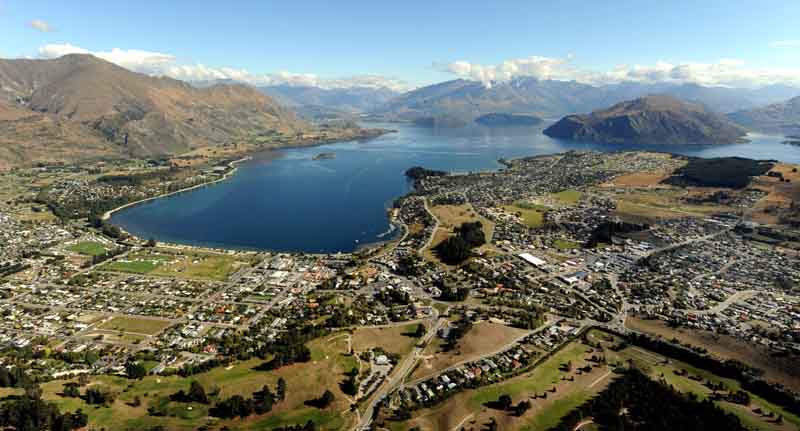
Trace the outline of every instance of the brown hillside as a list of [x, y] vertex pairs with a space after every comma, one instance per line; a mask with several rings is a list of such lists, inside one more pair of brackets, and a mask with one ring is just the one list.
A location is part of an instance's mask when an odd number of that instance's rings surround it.
[[216, 145], [265, 133], [277, 132], [290, 135], [307, 129], [307, 124], [254, 88], [242, 85], [218, 85], [201, 89], [173, 79], [152, 77], [136, 73], [89, 55], [68, 55], [54, 60], [0, 60], [0, 121], [6, 121], [0, 129], [0, 158], [17, 162], [40, 160], [39, 153], [46, 154], [57, 144], [65, 150], [62, 155], [68, 159], [82, 158], [88, 155], [128, 154], [138, 156], [179, 153], [203, 146]]

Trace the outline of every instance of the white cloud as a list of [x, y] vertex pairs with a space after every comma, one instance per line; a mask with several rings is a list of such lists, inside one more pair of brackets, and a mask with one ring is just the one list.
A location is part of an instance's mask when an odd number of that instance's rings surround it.
[[572, 57], [556, 58], [535, 56], [527, 58], [507, 60], [498, 65], [483, 65], [460, 61], [445, 65], [444, 70], [459, 77], [482, 82], [489, 87], [495, 81], [506, 81], [520, 77], [529, 77], [545, 80], [554, 80], [573, 81], [597, 85], [625, 82], [658, 83], [692, 83], [709, 86], [752, 87], [774, 84], [800, 85], [800, 69], [762, 68], [748, 68], [743, 60], [735, 59], [723, 59], [713, 63], [705, 63], [691, 62], [675, 64], [662, 61], [650, 66], [642, 65], [621, 65], [609, 71], [601, 72], [579, 69], [571, 64]]
[[800, 39], [796, 40], [790, 40], [774, 41], [767, 44], [771, 47], [776, 48], [787, 47], [800, 46]]
[[357, 87], [388, 88], [397, 91], [409, 90], [411, 86], [402, 81], [375, 75], [360, 75], [346, 78], [328, 79], [321, 78], [314, 74], [282, 71], [268, 74], [255, 74], [243, 69], [237, 69], [228, 67], [216, 68], [200, 64], [179, 64], [174, 55], [133, 49], [127, 50], [115, 48], [110, 51], [93, 51], [66, 43], [62, 44], [47, 44], [38, 49], [39, 58], [55, 58], [69, 54], [91, 54], [133, 71], [153, 75], [170, 77], [186, 81], [232, 80], [258, 86], [277, 85], [306, 86], [315, 86], [323, 88], [348, 88]]
[[123, 50], [116, 47], [110, 51], [98, 52], [92, 52], [89, 50], [66, 43], [67, 44], [48, 44], [39, 48], [38, 52], [40, 58], [55, 58], [70, 54], [91, 54], [97, 57], [116, 64], [122, 67], [141, 73], [158, 74], [166, 67], [175, 61], [175, 57], [168, 54], [138, 50]]
[[28, 23], [29, 27], [39, 31], [47, 33], [55, 31], [55, 28], [48, 23], [42, 20], [34, 19]]

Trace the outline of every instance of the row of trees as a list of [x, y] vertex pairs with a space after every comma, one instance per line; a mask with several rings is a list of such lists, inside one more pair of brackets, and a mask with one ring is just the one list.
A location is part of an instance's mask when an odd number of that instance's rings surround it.
[[264, 414], [272, 410], [273, 405], [284, 400], [286, 393], [286, 383], [282, 378], [278, 380], [276, 392], [274, 393], [266, 384], [261, 391], [253, 393], [252, 398], [246, 399], [240, 395], [235, 395], [219, 402], [215, 406], [210, 409], [210, 415], [224, 419], [228, 419], [238, 417], [244, 418], [253, 414]]
[[29, 397], [27, 395], [0, 403], [0, 427], [13, 429], [19, 431], [68, 431], [86, 427], [88, 422], [88, 416], [80, 410], [73, 413], [66, 413], [62, 414], [54, 403], [45, 401], [37, 397]]
[[629, 343], [690, 364], [696, 367], [708, 370], [722, 377], [731, 378], [739, 381], [743, 389], [751, 392], [769, 401], [782, 406], [795, 414], [800, 414], [800, 396], [779, 384], [769, 383], [755, 376], [760, 375], [761, 371], [748, 366], [739, 361], [733, 360], [720, 361], [710, 356], [679, 345], [674, 344], [661, 340], [638, 334], [631, 334], [628, 338]]
[[695, 397], [687, 396], [669, 386], [653, 381], [637, 369], [629, 369], [624, 376], [613, 381], [608, 388], [564, 417], [552, 430], [561, 431], [572, 431], [584, 418], [591, 417], [600, 428], [610, 431], [644, 429], [651, 431], [695, 430], [696, 431], [713, 430], [742, 431], [746, 430], [738, 417], [722, 410], [711, 400], [698, 401]]

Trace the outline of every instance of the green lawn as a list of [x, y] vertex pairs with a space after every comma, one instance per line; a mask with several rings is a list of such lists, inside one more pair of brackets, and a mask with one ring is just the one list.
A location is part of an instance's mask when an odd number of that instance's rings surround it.
[[[159, 425], [169, 430], [195, 430], [210, 422], [218, 424], [212, 429], [219, 429], [224, 426], [234, 430], [270, 430], [276, 427], [303, 423], [313, 419], [318, 429], [341, 429], [352, 422], [353, 414], [345, 413], [348, 403], [338, 386], [344, 372], [354, 366], [354, 359], [341, 355], [346, 348], [345, 338], [329, 342], [326, 337], [308, 343], [314, 357], [311, 362], [282, 367], [278, 370], [267, 372], [252, 370], [264, 361], [259, 359], [237, 362], [229, 367], [218, 367], [210, 371], [187, 378], [176, 376], [148, 376], [140, 380], [132, 380], [115, 376], [92, 376], [90, 385], [101, 385], [118, 394], [117, 399], [110, 408], [89, 406], [80, 398], [67, 398], [59, 396], [65, 379], [42, 383], [43, 397], [56, 403], [62, 411], [74, 411], [80, 408], [89, 416], [90, 429], [123, 430], [144, 430]], [[186, 390], [192, 380], [198, 381], [209, 391], [216, 387], [221, 390], [220, 397], [226, 398], [236, 394], [249, 397], [266, 384], [274, 389], [279, 377], [284, 377], [288, 387], [286, 400], [277, 404], [272, 412], [261, 416], [252, 416], [245, 419], [224, 420], [208, 417], [209, 406], [177, 403], [168, 401], [170, 395], [181, 389]], [[304, 401], [320, 395], [326, 389], [333, 391], [336, 398], [332, 407], [322, 410], [305, 406]], [[147, 406], [164, 405], [168, 413], [166, 417], [147, 416]], [[135, 408], [127, 404], [138, 396], [143, 404]]]
[[115, 261], [104, 264], [101, 268], [102, 270], [120, 272], [140, 274], [147, 274], [153, 271], [160, 266], [164, 262], [157, 260], [133, 260], [129, 261]]
[[97, 242], [89, 241], [83, 241], [73, 245], [66, 248], [69, 250], [81, 254], [89, 256], [98, 256], [104, 254], [109, 250], [105, 246]]
[[145, 334], [156, 334], [172, 324], [167, 321], [152, 319], [129, 317], [115, 317], [104, 323], [97, 328], [102, 329]]
[[563, 363], [570, 361], [577, 363], [585, 356], [586, 346], [579, 343], [571, 343], [547, 360], [539, 365], [531, 372], [529, 377], [518, 377], [505, 382], [479, 388], [469, 400], [470, 409], [480, 409], [486, 402], [497, 400], [501, 394], [507, 394], [516, 400], [520, 395], [545, 391], [560, 381], [560, 377], [564, 374], [559, 368]]
[[565, 190], [552, 195], [559, 201], [564, 205], [574, 205], [582, 198], [583, 194], [582, 192], [575, 190]]
[[560, 239], [556, 239], [553, 244], [555, 247], [561, 250], [570, 250], [575, 249], [580, 247], [580, 244], [576, 242], [567, 240]]
[[547, 210], [547, 207], [532, 204], [524, 202], [517, 202], [512, 205], [507, 205], [503, 207], [507, 211], [515, 213], [519, 213], [526, 226], [535, 228], [542, 226], [544, 219], [544, 215]]
[[183, 257], [176, 264], [167, 266], [161, 266], [154, 271], [152, 275], [172, 276], [193, 279], [203, 279], [219, 281], [225, 281], [228, 277], [245, 263], [232, 256], [198, 254], [196, 255], [191, 254]]
[[578, 390], [563, 398], [557, 400], [551, 405], [531, 418], [525, 426], [520, 429], [525, 431], [534, 431], [550, 429], [558, 424], [562, 418], [591, 398], [594, 394], [588, 391]]

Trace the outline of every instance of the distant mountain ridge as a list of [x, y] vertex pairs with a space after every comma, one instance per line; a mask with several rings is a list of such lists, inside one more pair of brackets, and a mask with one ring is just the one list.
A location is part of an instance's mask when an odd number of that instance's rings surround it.
[[262, 92], [291, 107], [304, 106], [319, 106], [354, 112], [365, 112], [383, 104], [400, 94], [384, 87], [367, 87], [325, 88], [310, 86], [274, 85], [258, 87]]
[[749, 110], [744, 110], [735, 112], [728, 115], [729, 118], [735, 122], [751, 129], [769, 133], [781, 133], [787, 135], [796, 135], [800, 134], [800, 97], [796, 97], [787, 101]]
[[741, 89], [722, 87], [707, 87], [694, 84], [646, 84], [631, 82], [601, 86], [594, 86], [571, 81], [539, 80], [532, 78], [517, 78], [506, 82], [496, 82], [486, 85], [480, 82], [458, 79], [423, 87], [403, 94], [374, 109], [371, 114], [385, 119], [422, 122], [432, 124], [466, 124], [483, 115], [492, 113], [529, 114], [544, 118], [555, 118], [570, 114], [596, 110], [624, 101], [652, 94], [667, 94], [686, 101], [702, 105], [715, 112], [725, 113], [752, 108], [793, 96], [800, 96], [800, 89], [783, 86], [771, 86], [758, 89]]
[[545, 134], [554, 138], [614, 143], [675, 144], [699, 144], [740, 142], [746, 133], [745, 129], [732, 123], [724, 117], [709, 111], [702, 106], [684, 102], [667, 95], [653, 95], [619, 103], [609, 108], [582, 115], [568, 115], [544, 130]]
[[222, 144], [256, 134], [277, 132], [291, 134], [305, 130], [309, 125], [255, 88], [239, 84], [222, 84], [199, 88], [177, 80], [138, 74], [90, 55], [73, 54], [50, 60], [0, 60], [0, 144], [0, 160], [16, 163], [46, 160], [73, 160], [91, 156], [116, 156], [127, 155], [144, 156], [179, 153], [197, 147]]

